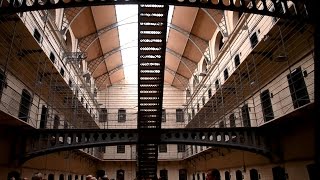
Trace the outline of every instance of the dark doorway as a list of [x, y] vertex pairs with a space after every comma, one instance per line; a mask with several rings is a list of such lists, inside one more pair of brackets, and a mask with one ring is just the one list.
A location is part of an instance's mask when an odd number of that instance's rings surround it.
[[168, 180], [168, 171], [166, 169], [162, 169], [161, 171], [160, 169], [160, 174], [161, 180]]
[[31, 96], [29, 92], [27, 90], [23, 89], [21, 97], [20, 105], [19, 110], [18, 118], [26, 122], [27, 122], [27, 121], [29, 117], [29, 113], [31, 102]]
[[235, 121], [236, 119], [234, 113], [233, 113], [229, 115], [230, 125], [230, 127], [236, 127], [236, 122]]
[[274, 119], [274, 114], [271, 101], [270, 94], [269, 90], [267, 90], [263, 91], [260, 95], [262, 108], [263, 112], [264, 120], [266, 122], [271, 120]]
[[46, 128], [47, 120], [47, 108], [44, 104], [42, 107], [40, 121], [40, 128], [45, 129]]
[[230, 175], [229, 171], [226, 171], [225, 174], [225, 180], [230, 180]]
[[179, 180], [187, 180], [187, 170], [185, 169], [180, 169], [179, 172]]
[[279, 166], [272, 168], [273, 178], [273, 180], [286, 180], [286, 176], [285, 169]]
[[250, 172], [250, 180], [259, 180], [259, 178], [258, 171], [255, 169], [251, 169]]
[[295, 109], [296, 108], [297, 108], [309, 103], [310, 103], [310, 101], [308, 93], [304, 79], [302, 72], [300, 67], [292, 71], [287, 77], [289, 85], [289, 87], [293, 103]]
[[243, 179], [242, 172], [239, 170], [237, 170], [236, 173], [236, 180], [242, 180]]
[[48, 176], [48, 180], [54, 180], [54, 174], [49, 174]]
[[246, 104], [241, 108], [242, 114], [243, 126], [246, 127], [251, 127], [250, 117], [249, 112], [249, 108], [247, 104]]
[[124, 180], [125, 175], [125, 171], [121, 169], [119, 170], [117, 170], [116, 180]]
[[103, 170], [97, 170], [96, 175], [96, 176], [98, 180], [100, 176], [101, 179], [105, 174], [105, 171]]
[[53, 129], [58, 129], [60, 124], [60, 118], [57, 114], [56, 116], [55, 114], [54, 119]]
[[61, 174], [60, 173], [59, 180], [64, 180], [64, 176], [65, 175]]

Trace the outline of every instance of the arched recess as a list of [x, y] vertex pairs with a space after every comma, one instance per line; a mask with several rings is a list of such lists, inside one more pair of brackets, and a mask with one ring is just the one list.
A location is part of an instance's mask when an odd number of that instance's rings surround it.
[[67, 52], [71, 52], [73, 47], [72, 39], [70, 31], [68, 30], [66, 34], [65, 33], [65, 38], [66, 50]]
[[64, 180], [64, 174], [60, 174], [59, 176], [59, 180]]
[[250, 172], [250, 180], [259, 180], [259, 175], [257, 170], [255, 169], [251, 169]]
[[207, 67], [208, 65], [206, 60], [204, 59], [202, 64], [202, 68], [201, 73], [207, 73]]
[[225, 180], [230, 180], [230, 172], [229, 171], [225, 171]]
[[220, 31], [219, 31], [216, 36], [214, 43], [214, 53], [215, 57], [218, 56], [219, 53], [224, 44], [223, 40], [224, 40], [222, 35]]
[[239, 170], [237, 170], [236, 173], [236, 180], [243, 180], [243, 176], [241, 171]]
[[54, 180], [54, 174], [49, 174], [48, 176], [48, 180]]

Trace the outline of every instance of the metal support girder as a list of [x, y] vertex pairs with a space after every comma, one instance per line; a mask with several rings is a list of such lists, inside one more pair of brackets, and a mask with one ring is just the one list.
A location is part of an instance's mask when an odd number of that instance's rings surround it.
[[[220, 23], [216, 21], [215, 17], [210, 14], [207, 9], [201, 8], [202, 11], [206, 13], [204, 14], [208, 14], [207, 15], [211, 20], [219, 29], [223, 37], [228, 37], [228, 35], [226, 21]], [[216, 11], [217, 14], [222, 13], [224, 12]], [[224, 17], [224, 15], [220, 15], [222, 16], [223, 19]]]
[[89, 61], [88, 66], [88, 68], [92, 75], [94, 73], [101, 63], [105, 62], [105, 60], [106, 60], [111, 56], [116, 53], [122, 50], [129, 49], [129, 48], [138, 47], [136, 46], [130, 46], [128, 47], [122, 46], [115, 48], [106, 53], [105, 53], [101, 56]]
[[[121, 46], [123, 47], [118, 47], [114, 49], [113, 49], [101, 56], [97, 58], [90, 61], [89, 60], [88, 67], [88, 68], [91, 72], [92, 75], [96, 70], [100, 64], [110, 57], [112, 55], [122, 50], [132, 48], [138, 47], [136, 46], [131, 46], [127, 47]], [[192, 71], [197, 68], [197, 66], [195, 62], [181, 55], [174, 51], [169, 48], [166, 48], [166, 52], [167, 52], [178, 58], [187, 68], [191, 75], [193, 74]], [[110, 73], [109, 74], [110, 76]]]
[[[258, 14], [271, 16], [275, 17], [294, 18], [306, 18], [306, 8], [308, 0], [295, 0], [291, 1], [287, 0], [278, 0], [280, 1], [272, 0], [268, 1], [268, 2], [275, 3], [279, 2], [283, 4], [284, 10], [280, 9], [280, 7], [276, 7], [275, 11], [273, 11], [267, 6], [267, 0], [261, 0], [262, 4], [260, 8], [257, 5], [256, 0], [251, 0], [245, 1], [250, 3], [250, 6], [245, 6], [245, 3], [241, 3], [241, 6], [236, 6], [233, 1], [229, 1], [228, 0], [229, 4], [224, 4], [223, 0], [212, 1], [202, 0], [189, 1], [187, 0], [164, 0], [160, 2], [162, 4], [180, 6], [198, 7], [212, 9], [228, 10], [241, 12]], [[15, 0], [0, 0], [0, 14], [4, 14], [21, 12], [39, 10], [49, 9], [66, 8], [78, 7], [91, 6], [112, 5], [121, 4], [137, 4], [146, 3], [146, 1], [144, 0], [129, 0], [107, 1], [100, 1], [96, 0], [90, 1], [80, 1], [72, 0], [69, 2], [61, 0], [55, 1], [36, 1], [32, 2], [24, 0], [19, 1]], [[296, 8], [296, 11], [290, 11], [288, 7], [288, 2], [293, 2]], [[147, 3], [152, 4], [160, 4], [158, 0], [149, 0]]]
[[[178, 26], [177, 26], [173, 24], [169, 24], [168, 27], [171, 27], [169, 28], [173, 29], [186, 37], [196, 48], [204, 57], [205, 52], [209, 46], [209, 41], [208, 41], [197, 36], [189, 32], [184, 30]], [[210, 58], [209, 61], [211, 61]]]
[[181, 60], [181, 61], [188, 69], [191, 75], [193, 74], [193, 72], [197, 67], [197, 63], [195, 63], [195, 62], [180, 54], [169, 48], [166, 48], [166, 52], [167, 52], [171, 54]]
[[63, 12], [64, 16], [62, 26], [60, 32], [63, 35], [65, 35], [71, 26], [72, 24], [75, 20], [87, 7], [76, 7], [78, 8], [74, 8], [64, 9], [64, 14]]
[[[89, 48], [100, 36], [109, 31], [120, 26], [138, 23], [136, 22], [129, 22], [121, 24], [117, 22], [117, 23], [112, 24], [105, 27], [97, 31], [97, 32], [84, 37], [79, 40], [79, 45], [78, 45], [81, 51], [87, 51]], [[209, 41], [206, 40], [201, 38], [189, 32], [184, 30], [178, 26], [173, 24], [171, 24], [169, 23], [168, 27], [175, 30], [179, 33], [186, 37], [198, 50], [200, 53], [204, 55], [205, 52], [209, 45]]]
[[[23, 154], [21, 158], [25, 160], [38, 156], [64, 150], [71, 150], [89, 147], [110, 146], [124, 144], [122, 145], [138, 144], [139, 130], [135, 129], [36, 129], [34, 130], [27, 130], [23, 132], [27, 145], [26, 150], [26, 154]], [[267, 131], [265, 131], [261, 128], [257, 127], [243, 128], [239, 127], [237, 128], [191, 128], [169, 129], [161, 129], [158, 131], [160, 138], [160, 144], [179, 144], [196, 145], [209, 146], [224, 147], [234, 149], [238, 149], [257, 153], [268, 156], [272, 153], [266, 141], [268, 137]], [[153, 140], [149, 139], [152, 144]]]
[[190, 80], [186, 77], [171, 69], [166, 66], [165, 69], [167, 71], [171, 74], [175, 76], [179, 82], [183, 85], [187, 85], [189, 81]]

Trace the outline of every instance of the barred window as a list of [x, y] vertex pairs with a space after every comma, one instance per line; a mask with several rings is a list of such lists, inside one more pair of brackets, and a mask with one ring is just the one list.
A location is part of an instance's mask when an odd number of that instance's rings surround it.
[[126, 110], [124, 109], [119, 109], [118, 112], [118, 122], [125, 122], [126, 120]]
[[125, 153], [125, 145], [118, 145], [117, 148], [117, 153]]
[[178, 144], [177, 147], [177, 151], [180, 152], [185, 152], [186, 148], [184, 144]]
[[183, 110], [181, 109], [176, 109], [176, 122], [184, 122], [184, 117]]
[[167, 151], [167, 144], [160, 144], [159, 147], [159, 153], [166, 153]]
[[166, 122], [166, 110], [164, 109], [162, 109], [162, 115], [161, 119], [162, 117], [162, 122]]

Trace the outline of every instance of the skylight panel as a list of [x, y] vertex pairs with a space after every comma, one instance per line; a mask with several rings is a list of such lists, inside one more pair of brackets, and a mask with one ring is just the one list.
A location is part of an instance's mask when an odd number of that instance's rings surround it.
[[136, 5], [116, 5], [116, 11], [118, 24], [122, 25], [118, 27], [120, 43], [121, 48], [122, 48], [121, 52], [124, 71], [126, 82], [130, 84], [137, 84], [138, 76], [137, 78], [138, 72], [138, 40], [138, 23], [137, 25], [138, 19], [138, 6]]

